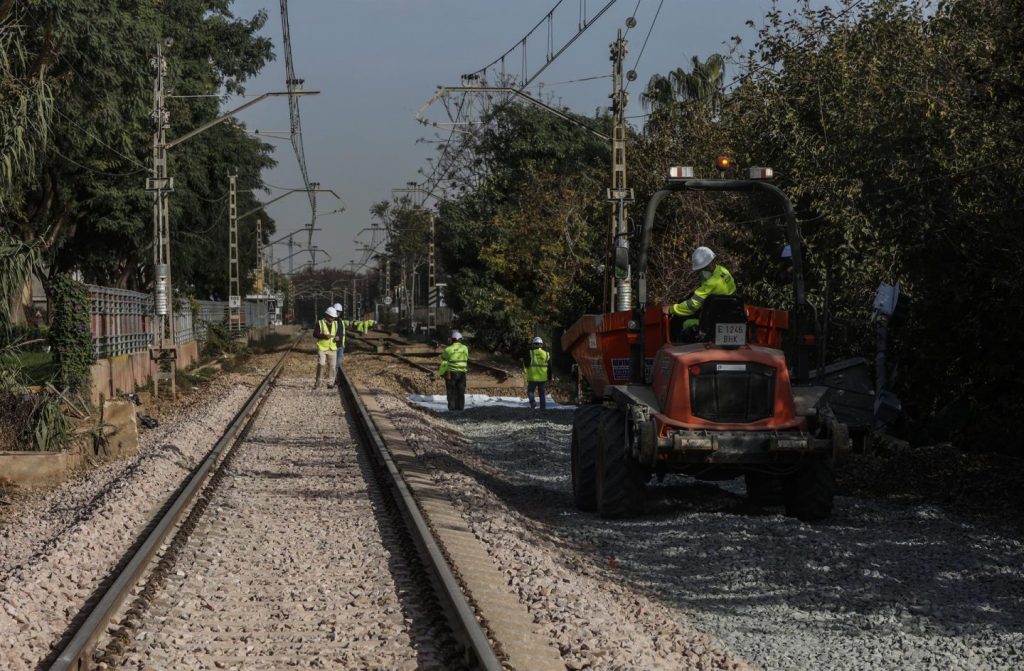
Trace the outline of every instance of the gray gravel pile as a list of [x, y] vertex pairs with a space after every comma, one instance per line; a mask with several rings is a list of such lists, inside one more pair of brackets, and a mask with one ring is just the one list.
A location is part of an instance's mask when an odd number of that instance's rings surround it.
[[[748, 665], [704, 634], [697, 631], [674, 610], [624, 585], [607, 565], [599, 567], [585, 550], [548, 533], [530, 514], [511, 506], [500, 472], [509, 472], [517, 482], [531, 481], [520, 495], [557, 516], [557, 508], [548, 508], [546, 491], [561, 477], [538, 452], [523, 424], [528, 421], [531, 432], [560, 431], [561, 421], [544, 421], [570, 415], [566, 412], [528, 415], [513, 409], [489, 409], [487, 415], [515, 419], [514, 426], [499, 421], [494, 424], [509, 450], [500, 460], [500, 471], [478, 459], [447, 423], [415, 409], [384, 391], [377, 398], [413, 447], [434, 465], [435, 481], [448, 492], [507, 579], [509, 585], [558, 647], [568, 669], [600, 668], [623, 669], [747, 669]], [[477, 416], [477, 411], [468, 411], [463, 417]], [[459, 428], [466, 428], [461, 419], [455, 421]]]
[[225, 478], [181, 554], [155, 605], [144, 618], [123, 664], [127, 668], [346, 668], [411, 669], [449, 668], [438, 645], [444, 634], [433, 626], [438, 621], [418, 595], [422, 590], [399, 557], [370, 468], [349, 431], [334, 390], [310, 391], [306, 363], [299, 363], [303, 376], [283, 378], [272, 392], [244, 443], [236, 447]]
[[[832, 520], [812, 526], [783, 516], [781, 509], [758, 509], [745, 504], [740, 480], [720, 486], [673, 477], [651, 488], [648, 516], [634, 521], [607, 521], [576, 511], [571, 502], [568, 453], [571, 413], [532, 414], [518, 410], [482, 408], [444, 417], [460, 429], [469, 443], [455, 448], [465, 476], [481, 484], [525, 522], [531, 545], [536, 538], [586, 555], [602, 566], [613, 564], [621, 578], [723, 641], [730, 649], [766, 669], [1024, 669], [1024, 545], [1020, 540], [973, 524], [933, 506], [893, 504], [840, 496]], [[487, 506], [485, 495], [476, 505]]]
[[[135, 539], [154, 512], [220, 436], [226, 424], [249, 395], [252, 386], [239, 383], [243, 376], [231, 375], [196, 396], [188, 411], [182, 411], [158, 428], [141, 434], [140, 454], [132, 459], [96, 468], [56, 488], [26, 497], [5, 515], [0, 532], [0, 669], [33, 669], [48, 653], [89, 597]], [[250, 384], [259, 378], [249, 375]]]

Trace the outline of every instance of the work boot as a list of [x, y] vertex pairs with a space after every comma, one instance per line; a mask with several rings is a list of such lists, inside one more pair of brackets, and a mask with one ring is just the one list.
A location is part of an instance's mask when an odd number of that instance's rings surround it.
[[319, 363], [316, 368], [315, 381], [313, 389], [318, 389], [320, 385], [321, 373], [321, 366]]

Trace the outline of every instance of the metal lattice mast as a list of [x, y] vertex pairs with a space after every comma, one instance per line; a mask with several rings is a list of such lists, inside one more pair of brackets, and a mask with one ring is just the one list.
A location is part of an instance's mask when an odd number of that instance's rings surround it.
[[258, 294], [263, 294], [265, 287], [265, 276], [264, 261], [262, 245], [262, 219], [257, 216], [255, 225], [256, 231], [256, 250], [255, 291]]
[[229, 198], [228, 202], [229, 246], [229, 329], [233, 331], [241, 330], [241, 303], [239, 269], [238, 227], [237, 206], [237, 175], [229, 175]]
[[611, 227], [614, 253], [611, 307], [612, 311], [624, 311], [632, 309], [632, 289], [629, 262], [629, 246], [627, 212], [628, 203], [632, 200], [632, 192], [627, 187], [626, 168], [625, 115], [627, 103], [627, 95], [624, 89], [623, 65], [627, 52], [627, 43], [620, 28], [615, 42], [610, 45], [613, 68], [612, 106], [613, 124], [611, 142], [611, 186], [608, 190], [607, 197], [611, 204]]
[[435, 257], [435, 237], [436, 219], [433, 212], [430, 212], [428, 216], [430, 217], [430, 234], [428, 250], [428, 327], [432, 333], [436, 327], [437, 317], [437, 300], [431, 299], [436, 292]]
[[173, 189], [173, 180], [168, 176], [166, 131], [169, 126], [169, 115], [165, 105], [164, 79], [167, 73], [167, 64], [162, 53], [162, 44], [158, 42], [155, 56], [150, 63], [154, 72], [152, 121], [154, 126], [152, 145], [152, 169], [145, 188], [153, 194], [154, 262], [154, 306], [156, 331], [153, 344], [153, 357], [157, 365], [154, 377], [154, 396], [159, 399], [159, 388], [162, 381], [169, 382], [172, 399], [176, 394], [174, 369], [176, 356], [174, 326], [174, 299], [170, 260], [169, 208], [168, 195]]

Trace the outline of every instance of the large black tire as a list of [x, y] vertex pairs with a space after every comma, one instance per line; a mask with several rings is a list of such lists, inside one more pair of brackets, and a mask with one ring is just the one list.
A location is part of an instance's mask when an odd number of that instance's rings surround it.
[[646, 483], [648, 478], [648, 472], [629, 455], [626, 431], [626, 417], [623, 412], [617, 410], [604, 413], [598, 435], [597, 484], [597, 499], [599, 515], [605, 518], [622, 518], [638, 516], [644, 512]]
[[784, 488], [786, 515], [806, 521], [818, 521], [828, 518], [832, 512], [835, 484], [833, 464], [831, 458], [808, 458], [800, 467], [786, 479]]
[[571, 467], [573, 498], [577, 508], [591, 513], [597, 509], [596, 474], [598, 445], [598, 432], [602, 413], [606, 411], [602, 405], [582, 405], [574, 412], [571, 446]]
[[761, 506], [772, 506], [784, 504], [784, 484], [781, 476], [761, 472], [751, 471], [744, 474], [747, 498], [750, 503]]

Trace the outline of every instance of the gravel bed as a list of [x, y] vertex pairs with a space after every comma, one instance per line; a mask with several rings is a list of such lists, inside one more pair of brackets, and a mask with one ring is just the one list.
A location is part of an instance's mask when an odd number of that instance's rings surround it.
[[434, 626], [436, 605], [426, 600], [422, 577], [410, 571], [402, 557], [400, 534], [388, 519], [369, 464], [349, 428], [335, 391], [324, 389], [310, 391], [310, 363], [301, 358], [271, 393], [244, 443], [236, 447], [223, 481], [178, 558], [152, 609], [146, 614], [124, 659], [123, 668], [354, 668], [411, 669], [451, 668], [442, 649], [445, 633]]
[[[507, 506], [496, 491], [497, 472], [471, 456], [458, 431], [425, 412], [410, 408], [403, 400], [382, 389], [377, 394], [378, 400], [412, 446], [434, 467], [435, 481], [448, 492], [509, 582], [510, 586], [559, 649], [568, 669], [600, 668], [677, 669], [750, 669], [740, 658], [727, 652], [709, 636], [697, 631], [673, 610], [622, 584], [614, 573], [594, 562], [592, 557], [540, 530], [529, 517]], [[387, 381], [375, 375], [370, 380], [363, 378], [364, 384], [391, 386]], [[350, 369], [358, 379], [367, 372], [354, 366]]]
[[758, 508], [745, 503], [742, 480], [713, 484], [672, 476], [651, 487], [647, 515], [639, 520], [609, 521], [576, 510], [572, 504], [568, 452], [572, 413], [485, 407], [441, 416], [408, 407], [401, 399], [420, 382], [413, 373], [377, 369], [365, 382], [392, 396], [389, 407], [399, 425], [415, 435], [443, 478], [450, 479], [478, 533], [495, 545], [527, 545], [524, 557], [535, 551], [600, 582], [594, 590], [624, 589], [624, 598], [646, 599], [686, 626], [696, 625], [730, 650], [764, 669], [1024, 669], [1024, 547], [1019, 534], [923, 501], [899, 502], [852, 496], [838, 497], [832, 519], [812, 526], [783, 516], [781, 508]]
[[[4, 511], [0, 526], [0, 669], [31, 669], [47, 656], [72, 620], [166, 498], [218, 439], [225, 426], [266, 371], [227, 374], [163, 414], [161, 426], [141, 433], [139, 456], [93, 468], [53, 489], [24, 495]], [[270, 359], [253, 361], [253, 366], [263, 366]]]
[[[1024, 546], [1020, 539], [972, 522], [932, 505], [907, 505], [839, 496], [832, 519], [812, 526], [783, 516], [780, 508], [758, 509], [745, 504], [741, 480], [715, 485], [678, 477], [652, 487], [648, 516], [634, 521], [607, 521], [574, 510], [571, 499], [568, 450], [572, 413], [482, 408], [443, 418], [465, 438], [451, 449], [448, 468], [474, 495], [465, 497], [482, 534], [492, 536], [499, 555], [528, 541], [586, 555], [592, 564], [615, 567], [610, 581], [627, 582], [636, 589], [621, 594], [643, 594], [721, 640], [729, 650], [766, 669], [1024, 669]], [[395, 412], [406, 416], [405, 426], [437, 424], [395, 404]], [[506, 506], [517, 524], [486, 522]], [[658, 630], [640, 630], [634, 646]]]

